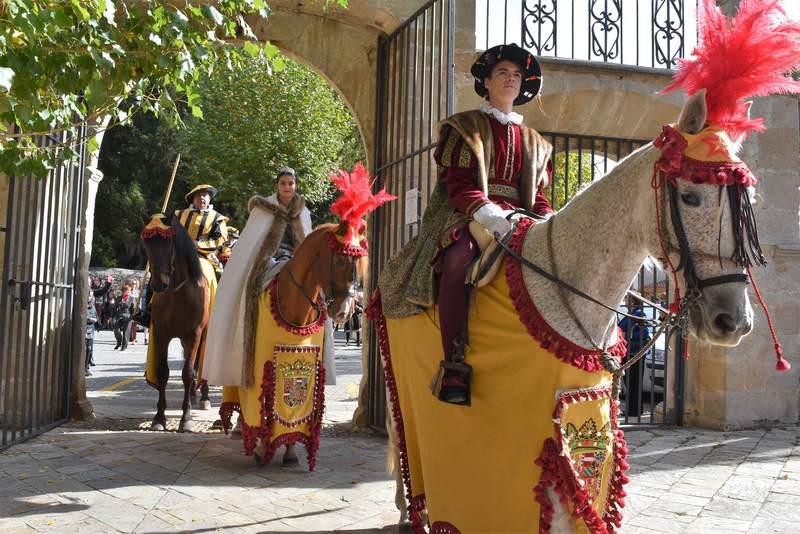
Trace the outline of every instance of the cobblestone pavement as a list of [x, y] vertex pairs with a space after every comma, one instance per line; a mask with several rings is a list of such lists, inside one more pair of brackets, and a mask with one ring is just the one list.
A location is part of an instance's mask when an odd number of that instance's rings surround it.
[[[352, 432], [349, 425], [361, 372], [360, 350], [337, 341], [337, 386], [326, 386], [326, 416], [316, 470], [311, 474], [304, 468], [280, 469], [278, 460], [261, 469], [242, 453], [242, 443], [209, 428], [217, 413], [194, 411], [203, 431], [192, 434], [145, 431], [155, 407], [156, 393], [142, 379], [145, 348], [140, 342], [122, 354], [113, 350], [110, 332], [100, 332], [95, 347], [97, 364], [89, 381], [90, 395], [99, 418], [91, 423], [69, 424], [0, 453], [0, 530], [3, 534], [37, 532], [79, 533], [110, 532], [294, 532], [317, 533], [339, 531], [360, 534], [395, 531], [394, 481], [385, 471], [385, 438]], [[627, 430], [631, 468], [623, 533], [732, 533], [800, 533], [800, 428], [790, 427], [727, 433], [690, 429]], [[179, 346], [171, 346], [168, 415], [174, 426], [182, 393]], [[211, 400], [218, 406], [219, 390], [214, 389]]]

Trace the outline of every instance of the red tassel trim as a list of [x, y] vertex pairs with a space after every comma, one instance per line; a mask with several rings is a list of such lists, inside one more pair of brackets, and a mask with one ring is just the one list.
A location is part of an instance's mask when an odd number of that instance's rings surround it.
[[[534, 339], [539, 342], [540, 346], [550, 352], [563, 361], [585, 371], [592, 372], [602, 371], [603, 367], [600, 359], [602, 352], [584, 348], [565, 338], [549, 325], [541, 315], [532, 300], [524, 283], [522, 265], [516, 261], [508, 260], [506, 266], [506, 274], [510, 290], [511, 298], [520, 320]], [[509, 246], [520, 254], [526, 234], [533, 224], [531, 219], [520, 219]], [[618, 342], [606, 350], [621, 361], [626, 355], [626, 345], [624, 335], [618, 331]]]
[[145, 227], [142, 231], [140, 235], [141, 239], [145, 240], [150, 239], [157, 236], [166, 239], [172, 239], [175, 235], [175, 230], [173, 227], [163, 228], [158, 226], [149, 228]]
[[322, 329], [327, 318], [327, 310], [324, 300], [320, 297], [317, 301], [319, 308], [323, 312], [319, 318], [313, 323], [302, 326], [293, 325], [285, 320], [280, 313], [277, 284], [279, 276], [275, 276], [269, 285], [268, 291], [270, 292], [270, 308], [273, 319], [277, 325], [293, 335], [304, 337], [309, 336], [318, 332]]
[[339, 255], [354, 257], [361, 257], [368, 256], [369, 252], [368, 247], [368, 243], [366, 239], [361, 239], [358, 247], [348, 243], [343, 243], [338, 240], [334, 234], [328, 234], [328, 245], [330, 250]]
[[752, 286], [759, 302], [765, 314], [767, 321], [769, 330], [773, 341], [776, 358], [776, 370], [779, 372], [784, 372], [791, 369], [791, 365], [784, 357], [782, 346], [779, 340], [768, 308], [749, 267], [746, 270]]
[[397, 437], [397, 445], [399, 453], [401, 475], [406, 491], [409, 516], [414, 534], [425, 534], [421, 513], [425, 508], [425, 495], [413, 496], [412, 494], [408, 454], [406, 445], [403, 418], [398, 395], [397, 385], [393, 371], [386, 321], [382, 308], [380, 289], [376, 289], [368, 306], [365, 311], [367, 318], [373, 321], [383, 363], [385, 384], [388, 392], [394, 426]]
[[219, 413], [222, 423], [224, 432], [227, 436], [232, 427], [232, 417], [234, 412], [241, 414], [241, 407], [239, 403], [235, 402], [225, 402], [220, 405]]
[[[324, 389], [326, 377], [324, 367], [318, 356], [316, 367], [316, 377], [312, 412], [309, 417], [303, 418], [302, 422], [311, 421], [309, 435], [299, 432], [288, 433], [271, 440], [272, 431], [276, 422], [284, 423], [275, 410], [275, 385], [276, 375], [274, 362], [265, 362], [259, 401], [261, 407], [260, 420], [260, 427], [250, 427], [242, 418], [242, 433], [246, 456], [252, 456], [259, 439], [267, 443], [266, 450], [261, 460], [262, 465], [268, 464], [272, 459], [276, 451], [282, 446], [299, 442], [304, 445], [307, 452], [309, 471], [313, 471], [315, 468], [320, 436], [324, 414]], [[276, 358], [278, 352], [319, 352], [319, 347], [313, 346], [297, 346], [275, 345]], [[298, 426], [301, 422], [296, 422], [285, 426]]]
[[697, 184], [729, 185], [740, 184], [748, 187], [756, 184], [757, 180], [744, 162], [711, 162], [695, 160], [686, 156], [684, 152], [688, 145], [686, 139], [673, 127], [666, 125], [659, 136], [654, 140], [653, 144], [662, 151], [662, 156], [655, 164], [656, 170], [662, 173], [664, 177], [674, 183], [679, 178]]
[[[584, 522], [592, 534], [608, 534], [620, 527], [622, 518], [620, 509], [624, 506], [625, 493], [622, 486], [629, 481], [624, 472], [628, 469], [627, 458], [627, 448], [622, 431], [618, 429], [618, 424], [616, 416], [617, 404], [614, 400], [610, 399], [612, 431], [614, 437], [613, 448], [613, 470], [610, 476], [606, 506], [602, 518], [592, 505], [592, 500], [587, 490], [580, 485], [570, 458], [563, 449], [561, 438], [548, 438], [536, 463], [541, 469], [540, 481], [534, 489], [535, 499], [540, 505], [540, 516], [539, 533], [545, 534], [550, 532], [554, 515], [554, 507], [546, 491], [551, 488], [558, 496], [562, 506], [568, 506], [571, 500], [573, 517]], [[564, 406], [574, 402], [604, 398], [610, 398], [611, 392], [609, 385], [599, 388], [592, 388], [569, 393], [561, 396], [554, 411], [555, 431], [556, 437], [561, 435], [560, 414]]]

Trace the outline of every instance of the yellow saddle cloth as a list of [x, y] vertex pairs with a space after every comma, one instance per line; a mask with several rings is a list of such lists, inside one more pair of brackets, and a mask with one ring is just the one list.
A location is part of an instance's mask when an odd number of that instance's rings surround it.
[[[626, 448], [616, 421], [617, 402], [611, 398], [611, 376], [599, 366], [599, 355], [571, 344], [546, 324], [537, 312], [523, 284], [518, 264], [507, 259], [499, 275], [487, 286], [475, 291], [469, 314], [467, 362], [473, 367], [472, 406], [466, 407], [439, 402], [428, 387], [438, 367], [442, 351], [437, 309], [428, 307], [423, 313], [402, 319], [385, 319], [378, 297], [370, 308], [379, 337], [395, 426], [400, 443], [402, 467], [412, 520], [421, 528], [420, 511], [426, 507], [432, 531], [449, 533], [498, 532], [548, 532], [556, 506], [562, 498], [575, 532], [607, 533], [618, 527], [621, 517], [618, 509], [622, 504]], [[626, 351], [622, 342], [610, 351], [618, 357]]]

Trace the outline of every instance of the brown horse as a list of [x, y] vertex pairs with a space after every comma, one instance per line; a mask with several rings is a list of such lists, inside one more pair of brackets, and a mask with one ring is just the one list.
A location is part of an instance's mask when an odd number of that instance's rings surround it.
[[[169, 377], [168, 348], [170, 342], [174, 337], [180, 339], [184, 354], [182, 376], [184, 387], [184, 397], [179, 431], [192, 431], [191, 401], [195, 391], [196, 368], [203, 338], [210, 314], [209, 299], [209, 289], [193, 242], [184, 227], [175, 218], [169, 225], [165, 224], [166, 216], [156, 214], [142, 232], [142, 239], [152, 274], [150, 285], [155, 294], [151, 306], [152, 317], [150, 347], [156, 363], [155, 381], [148, 380], [159, 392], [157, 412], [152, 422], [151, 430], [166, 430], [166, 399], [165, 392]], [[201, 403], [208, 403], [208, 386], [203, 383]]]
[[[338, 224], [325, 224], [316, 229], [298, 246], [292, 259], [287, 262], [274, 281], [274, 294], [281, 296], [277, 299], [277, 321], [279, 325], [271, 324], [274, 328], [292, 329], [323, 322], [326, 314], [339, 324], [348, 320], [354, 311], [357, 287], [367, 273], [368, 262], [366, 244], [363, 240], [359, 247], [342, 243], [342, 239], [348, 232], [348, 226], [345, 222]], [[254, 452], [258, 463], [266, 463], [273, 456], [275, 444], [263, 439]], [[282, 460], [285, 467], [299, 463], [294, 451], [296, 441], [289, 441]], [[312, 467], [314, 455], [310, 443], [306, 442]], [[257, 397], [262, 385], [258, 383], [251, 393]], [[314, 416], [321, 423], [322, 411]], [[247, 396], [247, 390], [241, 389], [241, 397]], [[245, 427], [254, 427], [245, 421]]]

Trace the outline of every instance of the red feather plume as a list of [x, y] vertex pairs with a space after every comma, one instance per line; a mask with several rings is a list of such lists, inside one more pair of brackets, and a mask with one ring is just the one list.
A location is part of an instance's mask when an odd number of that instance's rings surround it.
[[348, 222], [348, 234], [344, 237], [346, 241], [352, 240], [354, 232], [359, 230], [362, 224], [361, 218], [384, 203], [398, 198], [383, 189], [375, 194], [372, 193], [373, 181], [368, 172], [361, 163], [357, 163], [351, 173], [341, 170], [329, 177], [342, 194], [331, 206], [330, 211], [338, 216], [340, 220]]
[[763, 118], [749, 119], [749, 105], [742, 99], [773, 94], [800, 94], [800, 84], [785, 75], [800, 66], [800, 24], [787, 18], [780, 0], [742, 0], [736, 16], [730, 19], [721, 12], [714, 0], [702, 0], [699, 7], [698, 20], [699, 46], [693, 51], [694, 59], [682, 60], [672, 82], [662, 93], [667, 93], [682, 87], [689, 96], [702, 89], [707, 89], [708, 122], [720, 126], [735, 139], [742, 140], [750, 131], [765, 131]]

